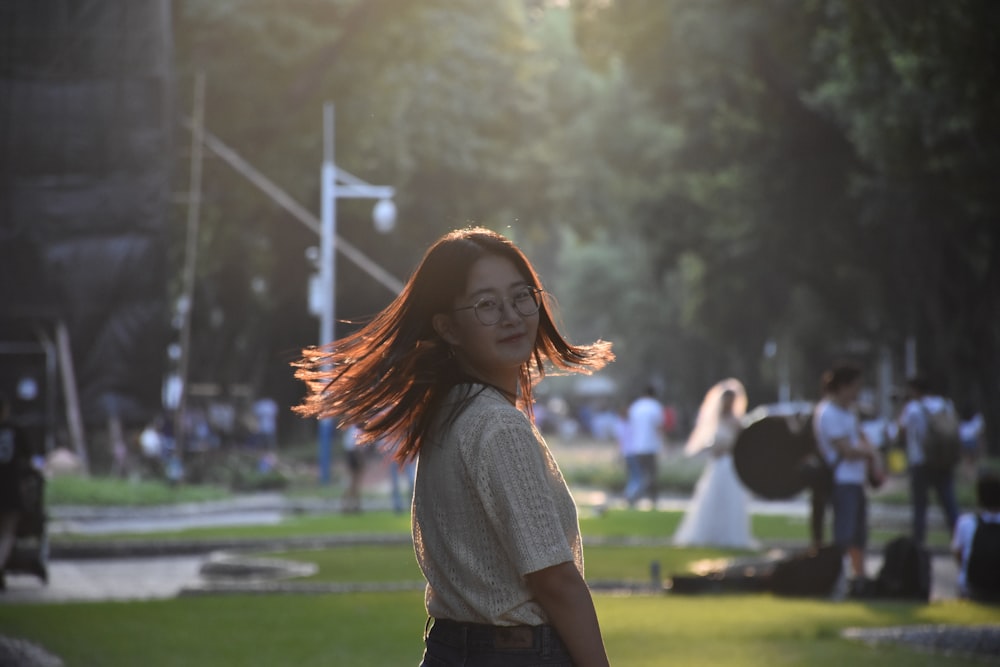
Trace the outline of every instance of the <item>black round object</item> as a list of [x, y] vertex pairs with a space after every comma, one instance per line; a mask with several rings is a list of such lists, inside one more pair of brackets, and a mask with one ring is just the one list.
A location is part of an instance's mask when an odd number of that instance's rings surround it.
[[809, 413], [782, 416], [766, 415], [757, 419], [746, 426], [737, 439], [733, 453], [734, 466], [741, 481], [753, 493], [767, 500], [780, 500], [794, 497], [806, 488], [800, 470], [802, 460], [817, 449]]

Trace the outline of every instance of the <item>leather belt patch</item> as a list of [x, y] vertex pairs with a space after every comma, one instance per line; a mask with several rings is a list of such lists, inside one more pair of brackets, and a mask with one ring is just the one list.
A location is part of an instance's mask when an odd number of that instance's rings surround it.
[[532, 627], [498, 627], [494, 629], [494, 646], [499, 649], [525, 649], [534, 647], [534, 633]]

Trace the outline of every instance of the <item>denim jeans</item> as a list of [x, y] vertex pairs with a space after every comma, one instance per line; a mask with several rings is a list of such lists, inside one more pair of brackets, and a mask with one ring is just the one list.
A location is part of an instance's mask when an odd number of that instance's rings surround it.
[[658, 496], [657, 479], [657, 455], [653, 453], [634, 454], [634, 463], [637, 472], [638, 484], [634, 485], [632, 494], [626, 496], [630, 506], [647, 495], [655, 505]]
[[867, 544], [868, 532], [867, 499], [863, 485], [855, 484], [835, 483], [833, 490], [833, 499], [834, 543], [845, 552], [850, 547], [865, 548]]
[[921, 464], [910, 466], [910, 485], [912, 501], [912, 536], [914, 540], [921, 544], [925, 543], [929, 494], [930, 489], [934, 489], [935, 493], [944, 513], [949, 535], [953, 534], [958, 517], [958, 510], [954, 487], [954, 475], [952, 470], [932, 470]]
[[626, 479], [626, 483], [624, 491], [625, 497], [631, 505], [634, 503], [641, 485], [640, 475], [641, 473], [638, 461], [636, 455], [625, 455]]
[[420, 667], [574, 667], [570, 656], [553, 628], [549, 626], [517, 626], [510, 628], [436, 620], [425, 638], [425, 651]]

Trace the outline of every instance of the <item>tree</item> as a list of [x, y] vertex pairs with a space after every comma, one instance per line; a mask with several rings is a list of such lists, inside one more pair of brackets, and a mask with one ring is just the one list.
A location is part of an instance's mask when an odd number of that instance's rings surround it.
[[1000, 26], [1000, 7], [988, 1], [966, 0], [949, 3], [826, 3], [832, 21], [816, 41], [816, 50], [826, 64], [823, 79], [812, 96], [816, 106], [828, 112], [842, 127], [864, 161], [852, 178], [866, 228], [883, 241], [880, 247], [885, 309], [896, 325], [895, 336], [914, 336], [919, 344], [921, 369], [935, 376], [942, 389], [949, 388], [966, 410], [984, 409], [993, 442], [1000, 428], [1000, 308], [1000, 193], [995, 186], [994, 165], [1000, 154], [1000, 132], [995, 121], [1000, 110], [1000, 48], [995, 37]]

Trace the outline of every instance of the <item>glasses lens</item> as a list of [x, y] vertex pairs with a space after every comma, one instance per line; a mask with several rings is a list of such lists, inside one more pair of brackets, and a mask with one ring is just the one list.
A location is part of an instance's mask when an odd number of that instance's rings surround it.
[[513, 298], [513, 304], [516, 311], [522, 316], [529, 316], [538, 312], [540, 305], [538, 291], [533, 288], [528, 288], [518, 291]]
[[481, 299], [474, 307], [474, 313], [482, 325], [490, 326], [499, 322], [502, 316], [502, 303], [493, 297]]

